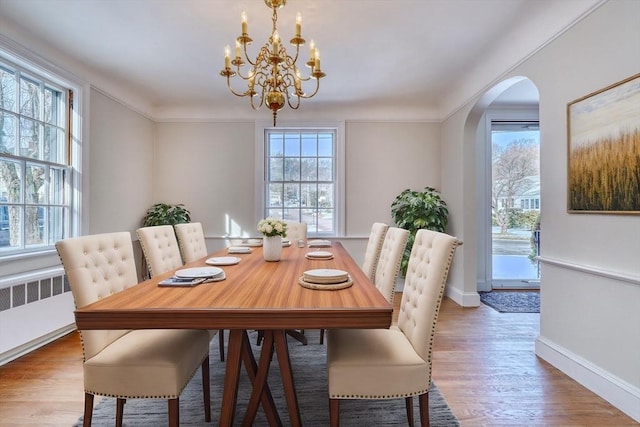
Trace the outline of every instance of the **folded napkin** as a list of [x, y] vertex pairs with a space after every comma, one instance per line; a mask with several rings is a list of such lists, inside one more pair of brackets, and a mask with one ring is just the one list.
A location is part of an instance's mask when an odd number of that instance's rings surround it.
[[249, 247], [243, 246], [230, 246], [228, 249], [228, 253], [251, 253], [252, 251], [253, 250]]

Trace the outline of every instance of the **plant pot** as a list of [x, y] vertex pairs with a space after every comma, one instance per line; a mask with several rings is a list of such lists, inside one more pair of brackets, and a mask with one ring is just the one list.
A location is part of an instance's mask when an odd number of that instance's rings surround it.
[[263, 239], [263, 256], [266, 261], [280, 261], [282, 252], [282, 236], [265, 236]]

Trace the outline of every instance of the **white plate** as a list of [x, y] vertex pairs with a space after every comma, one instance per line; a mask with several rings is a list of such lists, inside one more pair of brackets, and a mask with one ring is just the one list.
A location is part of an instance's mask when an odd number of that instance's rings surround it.
[[223, 269], [216, 267], [197, 267], [193, 268], [182, 269], [175, 272], [175, 276], [181, 278], [201, 278], [214, 277], [224, 273]]
[[210, 258], [205, 261], [206, 264], [216, 266], [222, 266], [238, 264], [241, 260], [241, 258], [235, 257], [213, 257], [215, 258]]
[[303, 272], [303, 279], [308, 282], [319, 283], [338, 283], [346, 281], [350, 278], [346, 271], [331, 269], [315, 269]]
[[309, 252], [305, 255], [310, 258], [330, 258], [333, 256], [332, 252], [324, 251], [312, 251], [314, 252]]

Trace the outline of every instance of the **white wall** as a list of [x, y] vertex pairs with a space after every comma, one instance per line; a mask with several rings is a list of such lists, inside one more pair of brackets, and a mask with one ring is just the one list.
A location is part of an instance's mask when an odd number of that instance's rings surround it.
[[[192, 221], [202, 221], [210, 250], [220, 249], [225, 243], [221, 237], [255, 233], [256, 217], [254, 173], [256, 169], [254, 162], [255, 139], [253, 122], [168, 122], [156, 124], [156, 144], [154, 162], [154, 202], [183, 203], [192, 212]], [[346, 184], [346, 236], [355, 239], [347, 239], [343, 242], [357, 260], [361, 260], [372, 223], [376, 221], [391, 222], [390, 206], [396, 195], [407, 188], [418, 190], [428, 185], [438, 188], [440, 184], [440, 170], [439, 125], [434, 123], [376, 122], [347, 122], [345, 126]]]
[[[542, 255], [546, 259], [541, 276], [541, 326], [535, 352], [605, 398], [636, 419], [640, 419], [640, 216], [568, 214], [566, 210], [567, 190], [566, 182], [567, 170], [566, 103], [640, 72], [640, 2], [625, 0], [609, 1], [578, 24], [514, 69], [509, 76], [526, 76], [536, 84], [540, 95], [542, 219]], [[461, 302], [475, 290], [475, 262], [469, 258], [476, 245], [466, 246], [477, 234], [473, 201], [476, 195], [472, 185], [476, 175], [473, 166], [478, 115], [490, 98], [478, 97], [445, 121], [442, 128], [443, 162], [448, 165], [443, 171], [445, 197], [453, 203], [453, 232], [463, 237], [465, 243], [460, 254], [465, 260], [454, 267], [451, 293]]]
[[154, 122], [94, 88], [91, 92], [90, 114], [91, 122], [89, 145], [89, 206], [87, 212], [90, 226], [82, 234], [91, 234], [118, 231], [130, 231], [135, 238], [135, 229], [141, 226], [142, 219], [147, 209], [151, 206], [153, 199], [153, 164]]

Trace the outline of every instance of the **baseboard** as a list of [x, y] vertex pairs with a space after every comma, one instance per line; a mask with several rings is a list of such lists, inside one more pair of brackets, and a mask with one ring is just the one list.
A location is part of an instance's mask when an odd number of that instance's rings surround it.
[[462, 292], [458, 289], [450, 286], [447, 286], [445, 290], [445, 296], [451, 299], [459, 305], [463, 307], [480, 307], [480, 297], [477, 291], [471, 292]]
[[10, 362], [55, 340], [77, 329], [74, 323], [58, 329], [38, 338], [12, 349], [1, 354], [0, 355], [0, 366]]
[[640, 389], [624, 381], [581, 357], [543, 337], [539, 336], [535, 342], [535, 354], [548, 362], [576, 381], [604, 399], [636, 421], [640, 423]]

